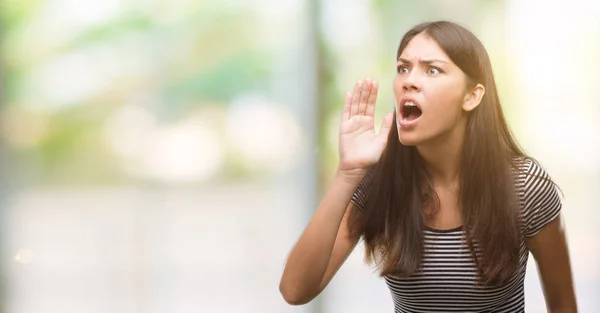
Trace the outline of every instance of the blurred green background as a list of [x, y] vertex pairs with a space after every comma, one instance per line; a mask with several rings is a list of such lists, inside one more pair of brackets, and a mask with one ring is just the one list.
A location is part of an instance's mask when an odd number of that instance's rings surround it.
[[[114, 0], [86, 2], [70, 0], [4, 0], [0, 6], [2, 96], [0, 110], [2, 213], [2, 311], [7, 312], [334, 312], [392, 311], [393, 305], [385, 284], [363, 263], [360, 246], [321, 297], [305, 307], [289, 307], [276, 291], [284, 260], [327, 187], [337, 163], [337, 127], [344, 94], [358, 80], [370, 75], [380, 82], [376, 128], [393, 105], [391, 82], [395, 72], [395, 52], [403, 33], [419, 22], [444, 18], [466, 25], [483, 41], [491, 57], [504, 108], [514, 132], [525, 150], [541, 161], [565, 193], [564, 204], [581, 312], [596, 312], [600, 290], [599, 196], [600, 184], [600, 77], [600, 5], [591, 1], [486, 1], [292, 0], [162, 1]], [[527, 312], [546, 312], [533, 263], [527, 277]]]

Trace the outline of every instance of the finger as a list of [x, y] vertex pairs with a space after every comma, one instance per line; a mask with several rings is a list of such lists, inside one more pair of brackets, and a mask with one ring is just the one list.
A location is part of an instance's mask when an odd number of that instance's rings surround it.
[[371, 79], [367, 78], [363, 84], [363, 88], [360, 95], [358, 110], [358, 114], [361, 115], [365, 115], [367, 105], [367, 101], [369, 97], [371, 90]]
[[350, 117], [351, 106], [352, 100], [352, 92], [347, 92], [345, 97], [343, 111], [342, 116], [342, 120], [348, 120]]
[[395, 113], [391, 112], [387, 114], [386, 114], [382, 123], [380, 132], [379, 132], [378, 136], [378, 140], [384, 144], [386, 144], [388, 139], [389, 134], [392, 127], [394, 114]]
[[353, 92], [352, 99], [350, 117], [351, 117], [358, 114], [359, 99], [361, 92], [363, 83], [360, 79], [355, 85]]
[[375, 106], [377, 98], [378, 90], [378, 85], [376, 81], [373, 81], [371, 86], [369, 98], [368, 97], [365, 115], [373, 117], [375, 112]]

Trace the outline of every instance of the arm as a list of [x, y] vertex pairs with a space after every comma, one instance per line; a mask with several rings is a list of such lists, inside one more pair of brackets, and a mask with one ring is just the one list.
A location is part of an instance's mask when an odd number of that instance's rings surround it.
[[347, 220], [349, 214], [353, 208], [353, 204], [348, 204], [357, 184], [350, 182], [340, 175], [336, 175], [332, 185], [327, 192], [305, 230], [289, 255], [279, 287], [280, 291], [286, 302], [293, 305], [306, 304], [316, 297], [324, 289], [355, 247], [359, 238], [351, 238], [348, 231]]
[[528, 176], [525, 182], [524, 199], [526, 230], [526, 243], [536, 262], [548, 311], [552, 313], [568, 313], [577, 312], [577, 309], [565, 229], [562, 216], [562, 202], [557, 192], [556, 186], [547, 172], [537, 162], [529, 161]]
[[565, 229], [561, 215], [558, 215], [553, 221], [548, 224], [536, 235], [527, 240], [527, 245], [533, 256], [537, 265], [548, 310], [551, 313], [573, 313], [577, 312], [577, 307], [574, 289]]
[[393, 113], [386, 114], [378, 135], [374, 130], [374, 118], [375, 105], [378, 88], [376, 83], [368, 79], [364, 82], [358, 81], [352, 93], [348, 92], [345, 99], [340, 130], [339, 148], [340, 163], [334, 180], [309, 223], [289, 255], [280, 283], [279, 289], [287, 303], [296, 305], [308, 303], [318, 295], [326, 286], [356, 245], [358, 238], [350, 237], [348, 227], [348, 216], [355, 206], [350, 202], [355, 191], [367, 173], [369, 167], [377, 163], [387, 143], [387, 138], [393, 122]]

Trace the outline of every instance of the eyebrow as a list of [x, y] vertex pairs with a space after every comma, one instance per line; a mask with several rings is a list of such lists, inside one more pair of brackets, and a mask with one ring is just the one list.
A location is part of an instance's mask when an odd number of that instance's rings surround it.
[[[420, 61], [420, 63], [424, 64], [439, 63], [449, 63], [445, 61], [444, 60], [436, 59], [431, 59], [425, 60], [426, 59]], [[403, 63], [410, 64], [412, 63], [408, 60], [403, 58], [398, 58], [398, 62], [399, 61]]]

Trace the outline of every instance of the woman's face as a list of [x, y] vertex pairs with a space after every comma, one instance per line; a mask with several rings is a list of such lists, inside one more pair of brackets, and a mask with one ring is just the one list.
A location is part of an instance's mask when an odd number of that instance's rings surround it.
[[393, 82], [393, 88], [396, 100], [396, 120], [399, 139], [405, 145], [420, 145], [437, 138], [451, 131], [461, 123], [466, 121], [464, 110], [467, 77], [458, 66], [454, 64], [434, 39], [422, 33], [413, 38], [402, 52], [397, 62], [397, 74]]

